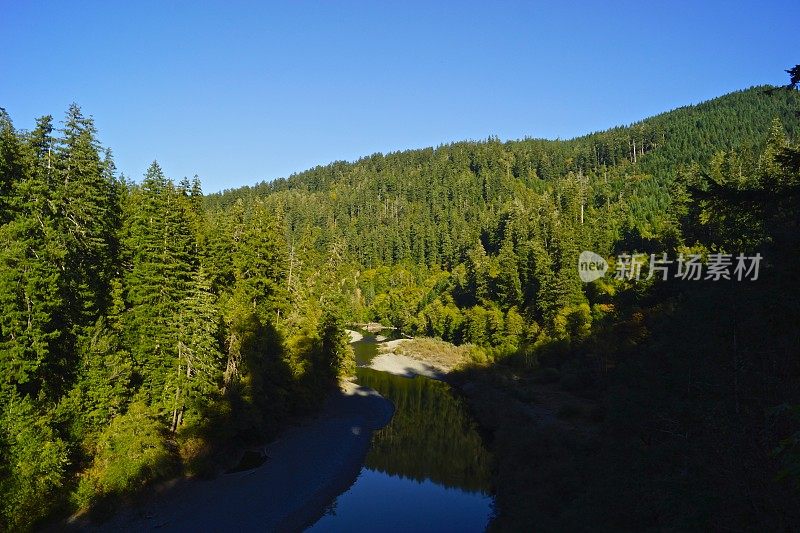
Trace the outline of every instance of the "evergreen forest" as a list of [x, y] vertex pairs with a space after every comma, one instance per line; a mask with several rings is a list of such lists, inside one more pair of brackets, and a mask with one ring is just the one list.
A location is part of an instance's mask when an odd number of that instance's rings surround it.
[[[122, 176], [89, 115], [73, 104], [60, 119], [47, 115], [22, 126], [0, 111], [0, 530], [30, 530], [80, 510], [102, 507], [159, 481], [181, 475], [212, 476], [231, 447], [270, 441], [293, 420], [314, 413], [341, 378], [356, 371], [346, 327], [374, 321], [414, 337], [430, 337], [469, 347], [470, 362], [453, 373], [452, 384], [470, 398], [437, 414], [451, 426], [460, 426], [464, 405], [473, 411], [494, 458], [479, 457], [496, 499], [494, 530], [791, 530], [800, 523], [800, 285], [796, 254], [800, 251], [800, 93], [793, 84], [785, 87], [758, 86], [622, 126], [568, 140], [490, 138], [334, 162], [281, 179], [205, 195], [199, 178], [170, 178], [155, 161], [143, 176]], [[537, 429], [515, 407], [535, 401], [542, 386], [555, 387], [594, 407], [578, 415], [577, 430]], [[591, 250], [609, 262], [607, 275], [588, 284], [580, 280], [578, 257]], [[448, 480], [465, 467], [443, 450], [436, 474]], [[417, 394], [435, 395], [430, 385], [410, 384], [396, 400], [413, 406]], [[704, 271], [698, 280], [681, 275], [682, 258], [696, 257]], [[640, 276], [619, 276], [626, 257], [644, 257]], [[738, 256], [761, 258], [742, 280], [734, 269]], [[705, 275], [725, 257], [731, 262], [728, 277]], [[369, 459], [380, 469], [382, 449], [393, 435], [387, 431]], [[673, 260], [663, 277], [650, 258]], [[395, 429], [399, 435], [415, 435], [401, 418]]]

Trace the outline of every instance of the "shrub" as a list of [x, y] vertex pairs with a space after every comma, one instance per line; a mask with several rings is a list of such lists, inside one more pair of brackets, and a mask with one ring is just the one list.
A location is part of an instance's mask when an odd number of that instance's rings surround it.
[[67, 458], [67, 448], [64, 442], [56, 436], [45, 418], [37, 416], [29, 399], [14, 396], [7, 403], [0, 416], [0, 453], [2, 460], [0, 467], [0, 496], [2, 500], [2, 518], [0, 528], [12, 531], [29, 529], [38, 520], [46, 516], [54, 504], [53, 495], [62, 487]]
[[107, 428], [99, 436], [92, 465], [83, 475], [80, 481], [76, 497], [79, 507], [84, 508], [89, 507], [95, 500], [105, 496], [137, 490], [150, 480], [162, 478], [175, 473], [177, 463], [167, 447], [162, 424], [156, 419], [151, 409], [141, 402], [132, 403], [127, 413], [113, 419]]

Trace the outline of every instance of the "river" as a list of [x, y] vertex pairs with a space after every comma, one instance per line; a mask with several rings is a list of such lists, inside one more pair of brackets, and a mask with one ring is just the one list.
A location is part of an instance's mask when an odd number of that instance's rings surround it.
[[374, 335], [365, 332], [363, 339], [353, 343], [357, 365], [357, 376], [359, 383], [374, 389], [394, 404], [396, 409], [393, 419], [387, 426], [374, 434], [367, 457], [356, 481], [331, 504], [324, 515], [311, 527], [310, 531], [355, 531], [369, 529], [384, 531], [484, 531], [492, 515], [493, 503], [490, 487], [490, 457], [463, 402], [452, 392], [447, 384], [421, 376], [409, 378], [376, 371], [365, 367], [378, 352], [379, 342]]

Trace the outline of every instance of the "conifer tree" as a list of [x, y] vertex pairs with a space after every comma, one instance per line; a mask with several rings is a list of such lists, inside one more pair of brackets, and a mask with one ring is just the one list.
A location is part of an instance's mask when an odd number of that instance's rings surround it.
[[9, 120], [0, 125], [0, 162], [10, 191], [5, 198], [11, 207], [5, 212], [8, 219], [0, 228], [0, 354], [3, 366], [0, 378], [3, 390], [16, 386], [22, 391], [34, 394], [43, 391], [55, 396], [72, 371], [68, 364], [69, 348], [62, 313], [62, 270], [58, 267], [63, 252], [53, 238], [52, 220], [48, 217], [37, 194], [39, 176], [30, 174], [30, 167], [23, 158], [24, 149]]
[[270, 322], [285, 305], [287, 296], [286, 279], [289, 264], [284, 236], [282, 235], [279, 222], [264, 204], [259, 202], [254, 205], [249, 216], [241, 218], [233, 229], [235, 237], [235, 249], [233, 254], [236, 282], [236, 290], [241, 292], [241, 300], [250, 302], [257, 312], [262, 323]]
[[13, 195], [15, 185], [23, 181], [26, 171], [23, 157], [22, 148], [10, 118], [3, 108], [0, 108], [0, 224], [7, 222], [13, 218], [15, 208]]
[[57, 140], [53, 135], [52, 116], [48, 115], [36, 119], [36, 126], [28, 136], [27, 140], [33, 160], [32, 171], [36, 179], [36, 185], [31, 192], [37, 196], [43, 203], [47, 203], [46, 209], [52, 214], [57, 213], [54, 195], [59, 183], [56, 162], [56, 144]]
[[69, 276], [69, 304], [76, 324], [85, 325], [92, 323], [107, 304], [105, 300], [113, 268], [116, 233], [114, 185], [108, 179], [100, 153], [100, 147], [96, 137], [96, 130], [92, 118], [84, 116], [77, 104], [72, 104], [67, 114], [63, 131], [63, 137], [58, 148], [60, 179], [57, 201], [59, 208], [59, 224], [68, 251], [66, 272]]
[[503, 242], [497, 257], [498, 271], [497, 289], [499, 302], [504, 309], [519, 305], [522, 299], [522, 290], [519, 273], [517, 256], [514, 250], [513, 243], [510, 238], [506, 238]]
[[174, 433], [180, 426], [187, 411], [195, 420], [202, 415], [201, 410], [216, 399], [221, 389], [224, 366], [224, 358], [220, 348], [220, 313], [215, 296], [211, 291], [211, 285], [201, 267], [194, 275], [190, 292], [181, 304], [179, 315], [180, 330], [177, 341], [177, 350], [176, 371], [170, 381], [174, 394], [171, 428]]
[[130, 308], [127, 331], [129, 345], [143, 383], [143, 391], [152, 403], [170, 409], [172, 402], [167, 387], [167, 379], [174, 369], [178, 358], [177, 350], [180, 326], [178, 319], [181, 301], [187, 296], [194, 268], [192, 257], [194, 246], [193, 239], [179, 194], [155, 161], [148, 170], [140, 188], [131, 192], [127, 208], [125, 245], [131, 257], [131, 264], [125, 280]]
[[78, 434], [84, 437], [93, 431], [99, 431], [115, 417], [124, 413], [133, 396], [133, 361], [130, 352], [124, 344], [123, 319], [125, 309], [121, 279], [115, 278], [111, 284], [110, 305], [106, 316], [99, 318], [95, 324], [86, 330], [79, 340], [80, 366], [77, 382], [72, 392], [72, 402], [76, 407], [78, 422], [75, 429]]

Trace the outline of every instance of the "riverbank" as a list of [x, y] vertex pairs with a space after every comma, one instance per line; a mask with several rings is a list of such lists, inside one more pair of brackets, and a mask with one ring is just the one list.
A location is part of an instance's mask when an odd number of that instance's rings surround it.
[[457, 346], [441, 340], [429, 338], [391, 340], [380, 344], [379, 352], [368, 365], [372, 369], [406, 377], [418, 375], [449, 382], [469, 401], [481, 425], [492, 431], [498, 419], [495, 410], [500, 409], [506, 413], [512, 412], [527, 422], [540, 427], [556, 427], [561, 430], [596, 431], [592, 416], [596, 409], [595, 403], [562, 389], [558, 383], [545, 379], [535, 379], [509, 367], [501, 364], [476, 364], [475, 347], [468, 345]]
[[359, 473], [374, 431], [383, 427], [392, 419], [394, 406], [373, 390], [350, 382], [343, 382], [341, 391], [332, 395], [317, 416], [283, 433], [280, 438], [265, 447], [266, 460], [261, 466], [248, 470], [219, 476], [213, 480], [179, 479], [158, 487], [139, 504], [122, 510], [103, 524], [74, 523], [80, 529], [100, 531], [135, 531], [157, 529], [173, 531], [224, 530], [252, 530], [293, 531], [310, 525], [324, 513], [325, 506], [350, 485]]
[[347, 329], [349, 330], [345, 330], [349, 337], [349, 341], [350, 343], [357, 342], [363, 339], [363, 334], [357, 331]]
[[[378, 371], [386, 372], [395, 375], [406, 377], [412, 377], [419, 375], [438, 380], [444, 380], [450, 369], [446, 366], [438, 363], [423, 350], [412, 348], [419, 343], [418, 339], [396, 339], [380, 343], [379, 354], [370, 361], [368, 367]], [[413, 346], [410, 350], [404, 349], [409, 346]]]
[[[600, 443], [599, 407], [596, 400], [576, 394], [565, 387], [556, 371], [529, 371], [501, 361], [489, 364], [474, 355], [474, 347], [453, 345], [438, 339], [403, 339], [382, 343], [379, 354], [373, 358], [369, 366], [374, 369], [405, 376], [422, 375], [448, 382], [466, 403], [493, 455], [492, 484], [495, 489], [495, 513], [491, 527], [501, 530], [524, 530], [548, 516], [541, 507], [558, 508], [564, 503], [552, 494], [552, 487], [565, 487], [573, 491], [589, 466], [593, 451]], [[546, 505], [531, 505], [532, 501], [548, 502]]]
[[368, 366], [372, 369], [404, 377], [412, 377], [419, 375], [438, 380], [444, 380], [446, 373], [432, 365], [414, 358], [402, 355], [391, 353], [381, 354], [376, 356]]
[[368, 366], [373, 369], [407, 377], [418, 375], [440, 380], [446, 380], [447, 375], [454, 370], [463, 366], [472, 361], [471, 354], [474, 347], [468, 346], [457, 346], [437, 339], [424, 338], [397, 339], [381, 343], [378, 355], [374, 357]]

